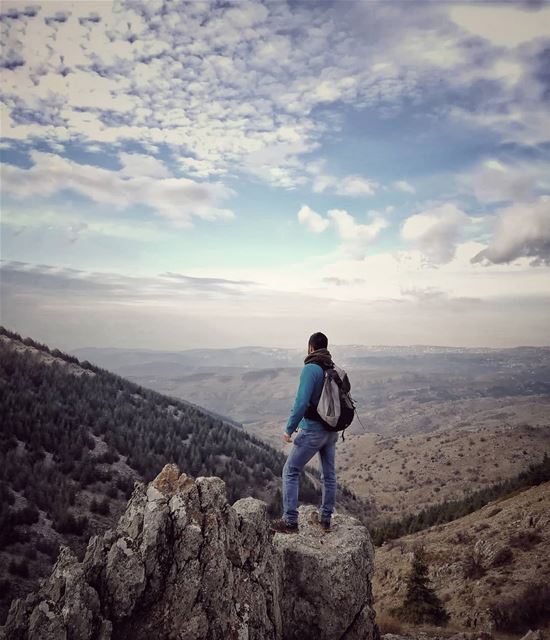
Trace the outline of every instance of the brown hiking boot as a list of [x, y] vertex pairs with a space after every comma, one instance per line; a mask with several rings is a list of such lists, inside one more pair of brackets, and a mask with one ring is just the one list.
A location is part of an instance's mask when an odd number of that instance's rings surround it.
[[291, 523], [287, 522], [284, 518], [280, 518], [271, 522], [271, 531], [278, 533], [287, 533], [289, 534], [294, 533], [298, 533], [299, 529], [298, 527], [298, 523]]
[[309, 522], [317, 528], [319, 528], [326, 533], [331, 531], [331, 524], [330, 520], [328, 520], [321, 518], [318, 512], [315, 512], [310, 515]]

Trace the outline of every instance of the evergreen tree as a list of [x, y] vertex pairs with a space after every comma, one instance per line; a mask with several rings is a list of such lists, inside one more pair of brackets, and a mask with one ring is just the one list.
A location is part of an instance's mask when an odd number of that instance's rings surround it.
[[428, 569], [423, 548], [414, 551], [411, 570], [407, 580], [407, 588], [403, 604], [393, 612], [402, 620], [416, 624], [425, 623], [444, 624], [448, 621], [449, 617], [441, 601], [429, 583]]

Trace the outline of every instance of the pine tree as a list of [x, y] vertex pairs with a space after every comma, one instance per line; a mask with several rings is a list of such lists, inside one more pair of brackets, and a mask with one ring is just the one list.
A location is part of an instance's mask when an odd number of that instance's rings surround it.
[[429, 583], [428, 569], [423, 548], [414, 551], [411, 571], [407, 579], [407, 589], [403, 605], [395, 610], [395, 614], [401, 619], [416, 624], [425, 623], [444, 624], [448, 621], [449, 617], [441, 601]]

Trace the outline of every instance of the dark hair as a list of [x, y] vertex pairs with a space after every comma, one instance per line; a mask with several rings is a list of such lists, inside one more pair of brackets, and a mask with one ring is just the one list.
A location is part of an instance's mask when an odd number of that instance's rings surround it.
[[308, 344], [312, 346], [314, 350], [328, 347], [328, 339], [326, 335], [320, 332], [316, 332], [310, 336]]

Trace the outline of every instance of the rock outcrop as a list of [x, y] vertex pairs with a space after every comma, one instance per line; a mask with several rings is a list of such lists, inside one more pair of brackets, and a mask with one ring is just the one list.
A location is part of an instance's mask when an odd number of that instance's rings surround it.
[[12, 640], [158, 640], [167, 639], [282, 640], [299, 639], [334, 640], [379, 640], [372, 604], [371, 579], [373, 568], [373, 548], [366, 528], [353, 518], [335, 515], [333, 532], [326, 535], [309, 522], [313, 507], [300, 507], [300, 534], [272, 534], [264, 502], [251, 498], [240, 499], [231, 506], [226, 500], [225, 483], [218, 477], [192, 478], [180, 472], [174, 465], [167, 465], [155, 480], [147, 486], [138, 483], [117, 528], [90, 540], [84, 559], [79, 563], [67, 547], [62, 550], [52, 573], [39, 591], [13, 603], [5, 627], [0, 630], [0, 636]]

